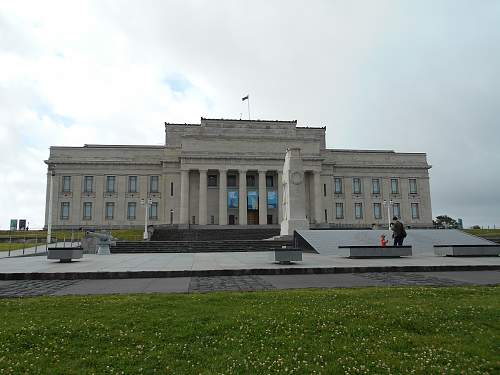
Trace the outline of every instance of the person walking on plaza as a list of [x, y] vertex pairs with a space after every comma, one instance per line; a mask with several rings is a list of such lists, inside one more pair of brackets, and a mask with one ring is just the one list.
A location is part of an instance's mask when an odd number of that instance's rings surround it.
[[396, 216], [393, 217], [393, 222], [391, 226], [391, 228], [393, 232], [392, 236], [394, 240], [394, 246], [401, 246], [403, 245], [403, 241], [406, 236], [406, 231], [405, 233], [404, 225], [400, 222]]

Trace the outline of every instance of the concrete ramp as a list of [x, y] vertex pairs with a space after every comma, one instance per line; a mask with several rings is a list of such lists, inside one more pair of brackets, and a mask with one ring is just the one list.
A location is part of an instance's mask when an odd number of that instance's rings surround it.
[[[356, 245], [360, 246], [367, 245], [380, 245], [380, 235], [384, 233], [392, 246], [393, 241], [392, 237], [392, 232], [385, 230], [300, 230], [296, 232], [314, 249], [320, 254], [325, 255], [346, 256], [346, 250], [337, 248], [340, 246], [345, 246]], [[412, 245], [413, 249], [413, 256], [434, 256], [434, 245], [495, 245], [495, 243], [457, 230], [421, 229], [407, 229], [407, 236], [404, 241], [404, 245]]]

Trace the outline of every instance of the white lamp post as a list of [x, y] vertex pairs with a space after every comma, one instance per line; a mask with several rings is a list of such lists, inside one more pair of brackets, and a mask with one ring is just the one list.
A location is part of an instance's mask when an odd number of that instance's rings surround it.
[[391, 200], [390, 199], [388, 203], [385, 199], [383, 202], [384, 207], [385, 206], [387, 206], [388, 218], [388, 228], [390, 231], [391, 217], [390, 208], [393, 204], [393, 201]]
[[53, 192], [53, 178], [55, 175], [55, 165], [53, 165], [55, 164], [49, 165], [50, 176], [49, 197], [48, 215], [47, 222], [47, 247], [51, 242], [52, 219]]
[[148, 233], [147, 229], [148, 223], [148, 209], [152, 202], [152, 200], [151, 198], [147, 199], [147, 202], [144, 198], [142, 199], [141, 200], [141, 204], [144, 205], [145, 205], [145, 223], [143, 237], [144, 240], [148, 240]]

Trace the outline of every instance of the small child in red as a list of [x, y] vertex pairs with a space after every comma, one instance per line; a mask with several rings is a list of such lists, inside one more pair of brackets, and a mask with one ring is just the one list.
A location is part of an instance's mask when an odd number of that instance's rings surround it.
[[385, 239], [385, 235], [383, 233], [380, 237], [381, 248], [382, 247], [386, 247], [386, 246], [388, 242], [389, 241]]

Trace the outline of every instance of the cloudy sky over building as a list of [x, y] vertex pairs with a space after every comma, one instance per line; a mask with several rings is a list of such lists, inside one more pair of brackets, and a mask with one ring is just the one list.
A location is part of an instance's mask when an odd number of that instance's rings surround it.
[[200, 117], [246, 118], [247, 108], [240, 98], [250, 93], [252, 118], [298, 120], [300, 126], [326, 126], [328, 148], [387, 149], [403, 152], [427, 152], [430, 169], [433, 216], [443, 214], [463, 218], [465, 226], [500, 224], [500, 1], [421, 1], [404, 0], [384, 1], [102, 1], [0, 1], [0, 193], [1, 199], [0, 228], [8, 228], [10, 218], [27, 218], [32, 228], [42, 227], [45, 206], [46, 166], [50, 145], [80, 146], [86, 143], [121, 144], [163, 144], [165, 122], [199, 122]]

